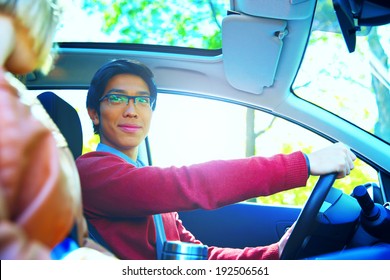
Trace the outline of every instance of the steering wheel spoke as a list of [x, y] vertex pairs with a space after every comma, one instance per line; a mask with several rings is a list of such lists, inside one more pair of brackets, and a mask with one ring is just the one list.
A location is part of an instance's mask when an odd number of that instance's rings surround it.
[[310, 234], [311, 226], [315, 220], [320, 209], [336, 179], [338, 173], [331, 173], [320, 177], [297, 219], [297, 220], [289, 238], [286, 243], [280, 259], [284, 260], [288, 260], [297, 259], [300, 250], [304, 244], [305, 240]]

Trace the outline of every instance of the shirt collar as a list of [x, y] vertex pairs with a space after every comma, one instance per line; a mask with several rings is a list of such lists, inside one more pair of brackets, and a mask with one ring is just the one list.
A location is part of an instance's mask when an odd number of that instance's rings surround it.
[[110, 146], [106, 145], [102, 143], [99, 143], [96, 149], [96, 151], [107, 152], [115, 155], [123, 159], [127, 162], [137, 167], [142, 167], [146, 165], [144, 164], [138, 157], [136, 162], [125, 154]]

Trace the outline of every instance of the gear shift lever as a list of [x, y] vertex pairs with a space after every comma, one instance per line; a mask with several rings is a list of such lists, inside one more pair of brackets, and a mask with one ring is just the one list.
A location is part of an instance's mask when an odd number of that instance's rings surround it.
[[360, 216], [362, 225], [365, 230], [372, 235], [385, 241], [390, 241], [390, 210], [385, 208], [384, 206], [373, 202], [367, 191], [366, 187], [361, 185], [354, 188], [353, 195], [357, 200], [362, 209], [361, 215]]

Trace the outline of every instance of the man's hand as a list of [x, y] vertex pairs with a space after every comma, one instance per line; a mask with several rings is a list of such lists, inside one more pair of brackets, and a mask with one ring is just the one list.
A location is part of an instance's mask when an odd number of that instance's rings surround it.
[[295, 225], [295, 222], [285, 233], [279, 241], [278, 243], [279, 249], [279, 260], [281, 256], [287, 242], [290, 236]]
[[350, 171], [355, 167], [353, 162], [356, 158], [356, 154], [352, 153], [350, 149], [341, 143], [335, 143], [335, 144], [307, 155], [310, 163], [310, 175], [323, 175], [335, 172], [339, 173], [338, 174], [337, 179], [342, 178], [350, 174]]

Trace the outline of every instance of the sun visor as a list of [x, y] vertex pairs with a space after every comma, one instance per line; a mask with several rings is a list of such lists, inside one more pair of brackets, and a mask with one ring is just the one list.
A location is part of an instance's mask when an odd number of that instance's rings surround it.
[[313, 8], [316, 2], [315, 0], [255, 0], [231, 0], [231, 9], [235, 11], [249, 15], [260, 17], [272, 18], [290, 20], [295, 20], [304, 19], [312, 16]]
[[279, 20], [232, 14], [224, 18], [222, 24], [222, 49], [225, 74], [228, 81], [231, 85], [237, 89], [257, 94], [261, 93], [264, 87], [269, 87], [273, 85], [276, 72], [283, 44], [283, 39], [287, 34], [287, 22], [283, 20]]

